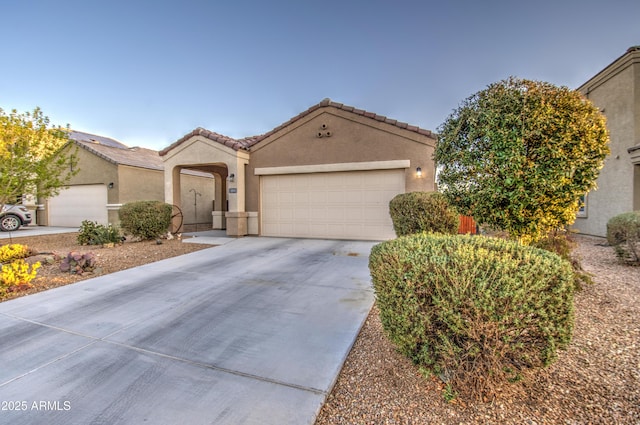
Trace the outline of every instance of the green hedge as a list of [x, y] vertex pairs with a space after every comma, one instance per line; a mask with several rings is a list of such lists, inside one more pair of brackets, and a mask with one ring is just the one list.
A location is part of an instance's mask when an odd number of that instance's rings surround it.
[[416, 234], [378, 244], [372, 249], [369, 265], [384, 329], [400, 351], [426, 370], [438, 375], [456, 392], [476, 397], [486, 396], [504, 382], [519, 380], [527, 371], [550, 364], [556, 358], [556, 349], [565, 347], [571, 339], [573, 324], [573, 279], [571, 265], [553, 253], [520, 245], [513, 241], [477, 236], [457, 236], [433, 234]]
[[120, 226], [126, 233], [144, 240], [157, 238], [168, 232], [171, 221], [172, 205], [157, 201], [138, 201], [123, 205], [119, 211]]
[[607, 238], [608, 242], [614, 249], [618, 258], [625, 263], [632, 265], [640, 265], [640, 210], [624, 213], [616, 216], [610, 219], [607, 224]]
[[449, 234], [456, 234], [459, 226], [459, 215], [451, 208], [443, 195], [437, 192], [411, 192], [397, 195], [390, 201], [389, 208], [395, 232], [397, 236], [401, 236], [424, 232], [435, 232]]

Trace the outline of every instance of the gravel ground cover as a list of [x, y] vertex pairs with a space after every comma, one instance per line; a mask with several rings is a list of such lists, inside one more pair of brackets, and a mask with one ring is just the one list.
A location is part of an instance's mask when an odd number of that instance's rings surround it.
[[586, 287], [575, 296], [576, 318], [573, 341], [566, 351], [559, 351], [559, 360], [523, 386], [515, 386], [496, 399], [485, 402], [475, 402], [456, 399], [447, 403], [443, 397], [443, 387], [437, 379], [424, 377], [410, 361], [398, 353], [384, 335], [375, 305], [367, 319], [335, 385], [317, 419], [316, 425], [343, 424], [611, 424], [640, 424], [640, 268], [621, 265], [617, 261], [611, 247], [604, 246], [605, 239], [579, 236], [577, 252], [586, 270], [594, 275], [595, 284]]

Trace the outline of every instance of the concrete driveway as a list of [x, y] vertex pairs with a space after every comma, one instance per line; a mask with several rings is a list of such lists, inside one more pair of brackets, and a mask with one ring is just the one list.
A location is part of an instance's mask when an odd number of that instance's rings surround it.
[[312, 424], [343, 363], [374, 300], [367, 266], [368, 254], [374, 243], [360, 242], [266, 238], [245, 238], [220, 246], [44, 292], [0, 304], [0, 424], [181, 424]]
[[78, 232], [80, 228], [76, 227], [64, 227], [44, 226], [31, 225], [27, 226], [21, 226], [18, 230], [11, 232], [0, 232], [0, 239], [8, 239], [24, 237], [28, 237], [61, 233], [65, 233]]

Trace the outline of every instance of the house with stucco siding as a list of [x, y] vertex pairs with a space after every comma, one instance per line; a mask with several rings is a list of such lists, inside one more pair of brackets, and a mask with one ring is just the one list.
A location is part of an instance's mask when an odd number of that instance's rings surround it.
[[[104, 224], [119, 224], [118, 211], [123, 204], [136, 201], [149, 200], [164, 201], [164, 165], [157, 151], [139, 147], [129, 147], [120, 142], [110, 138], [77, 131], [70, 131], [68, 144], [60, 151], [64, 155], [74, 151], [78, 158], [77, 173], [59, 195], [48, 199], [39, 200], [37, 214], [37, 224], [50, 226], [79, 227], [84, 219]], [[203, 228], [210, 228], [213, 199], [213, 176], [209, 173], [186, 170], [182, 179], [183, 189], [183, 198], [181, 199], [183, 222], [190, 227], [197, 223], [206, 224]]]
[[201, 128], [195, 129], [160, 152], [164, 164], [165, 202], [174, 204], [181, 201], [183, 170], [203, 171], [214, 175], [215, 191], [213, 227], [223, 229], [231, 236], [257, 235], [270, 236], [340, 239], [382, 240], [395, 237], [387, 205], [396, 194], [413, 191], [435, 191], [435, 167], [433, 159], [436, 137], [432, 132], [394, 119], [325, 99], [265, 134], [240, 139], [236, 139]]
[[621, 56], [577, 89], [594, 103], [606, 117], [608, 129], [610, 133], [610, 144], [611, 154], [606, 160], [597, 181], [597, 188], [586, 195], [584, 204], [577, 216], [573, 229], [581, 233], [599, 236], [606, 236], [606, 225], [611, 218], [622, 213], [640, 209], [640, 45], [630, 48]]

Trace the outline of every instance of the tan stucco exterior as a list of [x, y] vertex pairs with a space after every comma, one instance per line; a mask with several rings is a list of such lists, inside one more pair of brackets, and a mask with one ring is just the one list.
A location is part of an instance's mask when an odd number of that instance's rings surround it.
[[640, 208], [640, 158], [634, 156], [634, 147], [640, 144], [640, 48], [632, 48], [626, 53], [580, 87], [578, 89], [600, 109], [606, 117], [611, 140], [610, 144], [611, 154], [606, 160], [597, 182], [598, 188], [587, 195], [585, 212], [577, 217], [573, 229], [585, 234], [600, 236], [606, 236], [606, 223], [613, 217], [619, 214]]
[[[259, 203], [260, 179], [254, 171], [258, 168], [328, 164], [370, 162], [397, 160], [410, 160], [410, 166], [405, 169], [406, 187], [408, 191], [434, 191], [434, 165], [432, 157], [436, 141], [417, 133], [359, 116], [338, 109], [324, 108], [316, 111], [257, 144], [251, 151], [251, 160], [247, 168], [247, 211], [259, 211]], [[417, 179], [415, 171], [419, 166], [424, 174]]]
[[[68, 154], [72, 151], [76, 153], [78, 160], [76, 167], [78, 173], [71, 178], [68, 186], [101, 184], [107, 186], [112, 182], [116, 185], [119, 183], [118, 166], [95, 155], [90, 152], [71, 143], [61, 151], [62, 155]], [[49, 215], [48, 200], [42, 199], [38, 202], [41, 206], [37, 213], [37, 223], [40, 225], [49, 225], [50, 218]], [[117, 204], [119, 197], [117, 191], [108, 190], [107, 193], [107, 204]], [[108, 219], [110, 223], [118, 219], [117, 212], [109, 210], [108, 213]]]
[[[165, 202], [178, 205], [182, 208], [187, 208], [186, 195], [182, 193], [185, 186], [181, 181], [186, 176], [180, 172], [185, 169], [196, 170], [210, 173], [214, 175], [215, 184], [213, 190], [215, 200], [212, 211], [238, 211], [237, 194], [233, 198], [227, 192], [227, 185], [234, 182], [228, 182], [228, 176], [234, 173], [234, 179], [239, 174], [238, 163], [238, 153], [232, 149], [209, 140], [201, 136], [197, 136], [181, 145], [163, 157], [164, 163], [164, 190]], [[227, 209], [227, 201], [229, 201], [229, 209]], [[239, 169], [244, 171], [244, 165]], [[244, 203], [244, 195], [241, 199]]]
[[[119, 221], [119, 210], [122, 205], [131, 202], [146, 200], [164, 201], [165, 197], [164, 182], [164, 172], [159, 161], [160, 166], [148, 168], [118, 164], [91, 151], [70, 143], [61, 153], [68, 154], [70, 149], [77, 153], [78, 163], [76, 167], [79, 171], [69, 182], [69, 186], [88, 185], [104, 185], [107, 189], [107, 204], [108, 222], [117, 225]], [[180, 176], [183, 186], [183, 198], [179, 204], [183, 205], [183, 224], [187, 225], [195, 223], [210, 223], [215, 193], [213, 179], [209, 176], [185, 174]], [[47, 226], [49, 221], [48, 200], [40, 200], [42, 207], [38, 212], [38, 224]], [[197, 201], [197, 216], [194, 206], [194, 195], [190, 189], [196, 190], [199, 194]]]
[[[279, 173], [300, 173], [361, 170], [372, 170], [391, 166], [404, 169], [406, 191], [435, 191], [435, 166], [432, 158], [436, 141], [435, 136], [429, 132], [392, 120], [327, 101], [323, 102], [263, 136], [236, 141], [203, 129], [196, 130], [161, 152], [165, 166], [165, 202], [173, 202], [181, 196], [177, 186], [177, 170], [185, 168], [213, 171], [213, 167], [220, 167], [220, 183], [215, 191], [227, 196], [228, 206], [225, 210], [227, 234], [235, 236], [245, 236], [250, 231], [260, 233], [260, 193], [261, 175], [269, 174], [269, 170], [275, 170]], [[416, 177], [416, 170], [419, 166], [422, 171], [422, 177]], [[234, 174], [233, 182], [228, 178]]]

